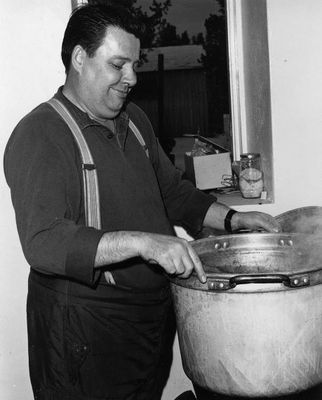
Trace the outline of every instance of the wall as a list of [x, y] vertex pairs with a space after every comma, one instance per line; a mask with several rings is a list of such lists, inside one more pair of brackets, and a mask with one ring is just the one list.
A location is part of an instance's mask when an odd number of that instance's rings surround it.
[[301, 206], [312, 205], [322, 206], [322, 160], [321, 156], [322, 140], [322, 43], [321, 39], [322, 31], [322, 26], [320, 22], [322, 17], [322, 2], [318, 0], [268, 0], [268, 25], [271, 77], [272, 117], [275, 182], [275, 205], [268, 209], [274, 213]]
[[[12, 130], [20, 118], [39, 103], [46, 100], [53, 95], [56, 88], [64, 82], [64, 70], [59, 58], [62, 36], [71, 8], [71, 2], [67, 0], [30, 0], [26, 1], [16, 0], [0, 1], [0, 32], [2, 52], [0, 67], [1, 94], [0, 101], [0, 123], [1, 127], [0, 146], [1, 160], [5, 145]], [[32, 400], [32, 396], [28, 373], [25, 310], [26, 289], [28, 272], [28, 266], [24, 259], [17, 236], [14, 216], [11, 204], [9, 191], [6, 185], [1, 166], [0, 177], [0, 197], [1, 201], [0, 240], [1, 267], [0, 272], [0, 398], [4, 400]]]
[[[309, 205], [322, 206], [322, 161], [320, 153], [322, 146], [322, 40], [322, 2], [318, 0], [268, 0], [268, 33], [270, 60], [275, 188], [275, 204], [259, 206], [255, 208], [276, 215], [289, 209]], [[40, 102], [49, 98], [64, 79], [63, 69], [59, 59], [61, 36], [70, 11], [70, 2], [66, 0], [30, 0], [26, 2], [12, 0], [0, 4], [0, 36], [2, 40], [2, 60], [0, 65], [1, 93], [1, 109], [0, 118], [2, 130], [0, 140], [1, 154], [12, 129], [19, 119], [28, 111]], [[1, 260], [0, 283], [0, 398], [8, 400], [31, 400], [32, 396], [29, 382], [27, 364], [25, 312], [26, 282], [28, 269], [19, 245], [9, 193], [2, 172], [0, 172], [0, 195], [2, 207], [0, 229]], [[169, 382], [162, 400], [172, 400], [183, 391], [192, 387], [182, 371], [177, 343], [175, 349], [175, 360]], [[255, 207], [243, 207], [247, 210]]]
[[321, 110], [322, 98], [322, 44], [321, 39], [322, 27], [319, 21], [322, 17], [322, 4], [320, 0], [267, 0], [269, 53], [270, 63], [271, 98], [274, 172], [275, 200], [274, 204], [256, 207], [258, 209], [275, 215], [290, 209], [310, 205], [322, 206], [322, 160], [320, 152], [322, 144], [322, 114]]

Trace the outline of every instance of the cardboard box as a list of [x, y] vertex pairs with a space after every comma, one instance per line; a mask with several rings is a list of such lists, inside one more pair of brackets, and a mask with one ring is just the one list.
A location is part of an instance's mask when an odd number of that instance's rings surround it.
[[184, 157], [185, 165], [185, 170], [187, 178], [193, 182], [197, 188], [203, 190], [219, 188], [225, 186], [223, 183], [223, 179], [232, 176], [232, 171], [230, 153], [228, 150], [223, 148], [212, 141], [211, 139], [202, 137], [197, 137], [201, 140], [211, 143], [219, 152], [216, 154], [212, 154], [192, 157], [190, 152], [185, 153]]

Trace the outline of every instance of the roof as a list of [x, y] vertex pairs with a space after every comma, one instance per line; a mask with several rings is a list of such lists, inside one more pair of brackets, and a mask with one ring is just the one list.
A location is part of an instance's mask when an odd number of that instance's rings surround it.
[[176, 46], [160, 47], [149, 49], [141, 49], [146, 55], [147, 61], [143, 63], [143, 65], [137, 68], [137, 72], [149, 72], [158, 70], [158, 55], [163, 53], [164, 57], [164, 70], [172, 70], [195, 69], [203, 67], [200, 61], [203, 50], [202, 45], [184, 45], [180, 46]]

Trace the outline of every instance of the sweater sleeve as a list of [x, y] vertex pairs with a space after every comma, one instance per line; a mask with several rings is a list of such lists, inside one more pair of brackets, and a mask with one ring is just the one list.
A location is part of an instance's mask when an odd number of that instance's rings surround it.
[[104, 232], [93, 228], [85, 227], [83, 222], [82, 199], [82, 185], [80, 177], [80, 171], [79, 159], [76, 146], [63, 121], [42, 105], [20, 122], [14, 131], [7, 145], [4, 157], [4, 168], [7, 181], [10, 188], [13, 205], [15, 210], [17, 227], [23, 251], [26, 258], [31, 267], [41, 272], [53, 275], [65, 276], [92, 285], [98, 277], [99, 272], [93, 268], [98, 243]]

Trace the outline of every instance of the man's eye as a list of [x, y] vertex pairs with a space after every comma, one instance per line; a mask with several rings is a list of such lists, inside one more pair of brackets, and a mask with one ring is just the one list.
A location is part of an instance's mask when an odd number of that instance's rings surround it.
[[118, 70], [121, 70], [123, 66], [124, 65], [120, 65], [112, 63], [112, 65], [111, 63], [112, 67]]

